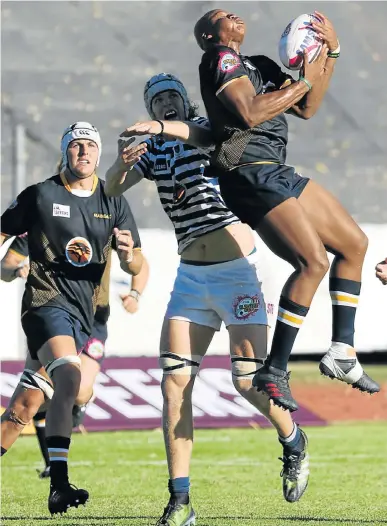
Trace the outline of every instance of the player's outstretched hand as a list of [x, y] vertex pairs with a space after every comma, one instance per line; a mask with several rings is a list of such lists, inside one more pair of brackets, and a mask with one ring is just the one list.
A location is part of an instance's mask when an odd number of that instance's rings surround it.
[[300, 71], [302, 76], [310, 82], [312, 86], [316, 82], [317, 82], [324, 73], [327, 59], [328, 49], [328, 45], [324, 44], [317, 58], [311, 63], [308, 62], [308, 52], [304, 51], [303, 55], [304, 55], [303, 65]]
[[323, 14], [321, 12], [315, 11], [315, 15], [322, 21], [320, 22], [312, 22], [312, 25], [315, 30], [320, 38], [327, 44], [329, 51], [335, 51], [339, 47], [339, 43], [337, 35], [333, 25], [331, 21]]
[[147, 135], [154, 135], [162, 133], [162, 127], [160, 122], [152, 120], [152, 121], [137, 122], [132, 126], [128, 128], [120, 134], [120, 137], [126, 137], [124, 138], [133, 137]]
[[385, 260], [381, 262], [375, 267], [376, 273], [376, 277], [381, 281], [383, 285], [387, 285], [387, 257]]
[[130, 230], [119, 230], [118, 228], [114, 228], [114, 235], [116, 236], [117, 252], [121, 263], [131, 263], [133, 259], [133, 250], [134, 242], [132, 238]]
[[141, 156], [146, 153], [147, 149], [147, 145], [144, 143], [139, 144], [136, 146], [130, 146], [135, 140], [134, 136], [127, 140], [119, 139], [118, 144], [118, 159], [121, 164], [124, 168], [129, 170], [131, 168], [140, 160]]

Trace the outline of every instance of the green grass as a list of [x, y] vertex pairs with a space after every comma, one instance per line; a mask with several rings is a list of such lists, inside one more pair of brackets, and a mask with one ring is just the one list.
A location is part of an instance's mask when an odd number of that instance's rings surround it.
[[[309, 487], [301, 502], [289, 505], [282, 498], [280, 472], [281, 464], [276, 458], [282, 453], [273, 430], [197, 430], [191, 477], [193, 503], [198, 516], [197, 526], [287, 526], [380, 525], [387, 524], [386, 442], [387, 423], [307, 428], [309, 434], [312, 472]], [[38, 480], [34, 469], [41, 466], [35, 437], [23, 437], [2, 460], [2, 523], [6, 526], [57, 526], [137, 526], [154, 525], [168, 499], [166, 466], [161, 431], [138, 432], [98, 433], [74, 436], [70, 464], [72, 482], [91, 491], [91, 499], [86, 508], [72, 509], [62, 518], [49, 519], [46, 503], [48, 492], [48, 480]]]
[[[297, 383], [301, 383], [304, 385], [310, 385], [323, 384], [327, 385], [327, 379], [319, 373], [318, 364], [317, 362], [290, 362], [289, 367], [292, 373], [291, 378], [291, 384]], [[365, 364], [364, 369], [370, 377], [381, 384], [386, 383], [387, 381], [387, 367], [383, 365], [371, 365]]]

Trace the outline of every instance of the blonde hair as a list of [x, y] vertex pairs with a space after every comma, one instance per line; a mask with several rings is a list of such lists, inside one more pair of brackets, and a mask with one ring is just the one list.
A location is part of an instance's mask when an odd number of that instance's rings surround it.
[[55, 169], [55, 174], [59, 174], [62, 170], [62, 156], [61, 156], [58, 161]]

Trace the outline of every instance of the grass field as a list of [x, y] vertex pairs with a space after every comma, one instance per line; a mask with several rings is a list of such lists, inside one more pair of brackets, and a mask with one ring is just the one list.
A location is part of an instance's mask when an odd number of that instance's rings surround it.
[[[310, 441], [311, 471], [310, 486], [300, 503], [288, 504], [283, 500], [279, 473], [282, 465], [277, 459], [281, 451], [273, 430], [197, 430], [191, 478], [193, 503], [198, 516], [197, 526], [245, 526], [342, 525], [387, 525], [387, 423], [374, 424], [341, 425], [307, 429]], [[93, 526], [154, 525], [168, 499], [166, 466], [161, 431], [138, 432], [97, 433], [74, 437], [71, 452], [71, 481], [90, 491], [91, 499], [87, 507], [69, 511], [66, 516], [51, 519], [47, 510], [48, 480], [38, 480], [35, 471], [41, 464], [35, 437], [23, 437], [2, 461], [2, 524], [9, 526], [59, 525], [64, 526]]]

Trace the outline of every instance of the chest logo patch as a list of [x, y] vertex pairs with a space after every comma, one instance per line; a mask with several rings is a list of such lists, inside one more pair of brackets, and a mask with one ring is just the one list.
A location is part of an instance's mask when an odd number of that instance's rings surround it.
[[69, 205], [65, 205], [54, 203], [53, 204], [53, 216], [56, 217], [65, 217], [70, 218], [70, 207]]
[[220, 54], [220, 58], [219, 62], [218, 67], [222, 72], [231, 72], [235, 69], [237, 68], [240, 63], [239, 59], [234, 55], [233, 54], [228, 52], [223, 52], [225, 53]]
[[81, 267], [85, 266], [90, 263], [92, 258], [93, 252], [90, 242], [86, 238], [80, 237], [73, 237], [67, 244], [65, 250], [66, 257], [68, 262], [77, 267]]

